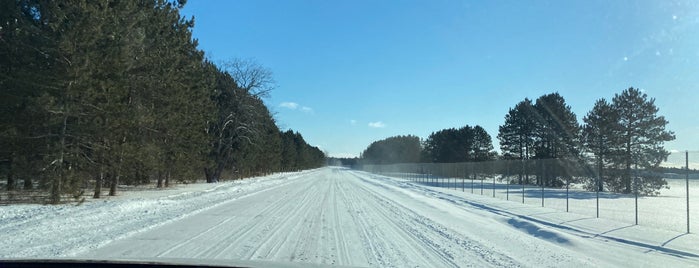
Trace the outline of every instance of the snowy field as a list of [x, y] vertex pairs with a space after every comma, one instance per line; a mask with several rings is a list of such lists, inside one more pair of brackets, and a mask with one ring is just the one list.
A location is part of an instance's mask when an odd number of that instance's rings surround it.
[[299, 173], [279, 174], [233, 182], [187, 186], [170, 191], [143, 191], [108, 200], [92, 201], [79, 206], [12, 205], [0, 209], [0, 258], [156, 259], [183, 259], [263, 261], [359, 266], [400, 267], [455, 267], [462, 266], [485, 267], [607, 267], [611, 266], [658, 267], [684, 267], [699, 266], [699, 236], [606, 218], [598, 219], [571, 209], [571, 214], [537, 204], [508, 201], [480, 193], [427, 186], [401, 179], [338, 168], [323, 168]]
[[[646, 197], [638, 196], [638, 225], [680, 232], [686, 232], [687, 226], [687, 214], [686, 183], [685, 179], [667, 179], [669, 189], [662, 189], [659, 196]], [[433, 180], [421, 184], [425, 186], [431, 186], [436, 190], [440, 189], [461, 191], [515, 202], [524, 203], [533, 206], [542, 206], [542, 188], [529, 185], [523, 191], [521, 185], [509, 185], [495, 181], [490, 178], [483, 180], [482, 189], [480, 180], [471, 181], [452, 178], [450, 179], [442, 178], [437, 181]], [[566, 189], [559, 189], [545, 188], [543, 192], [544, 199], [543, 206], [561, 211], [567, 211], [592, 217], [597, 217], [597, 200], [595, 192], [583, 191], [582, 186], [572, 186], [568, 193], [568, 200], [566, 200]], [[599, 196], [599, 217], [631, 224], [635, 224], [635, 196], [602, 192]], [[689, 179], [690, 231], [699, 231], [699, 179]], [[400, 174], [394, 174], [395, 177], [408, 178], [408, 175]]]

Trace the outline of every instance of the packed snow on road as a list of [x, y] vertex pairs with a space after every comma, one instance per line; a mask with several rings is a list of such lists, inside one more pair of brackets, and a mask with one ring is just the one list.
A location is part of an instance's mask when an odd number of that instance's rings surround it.
[[297, 173], [284, 173], [224, 183], [187, 185], [168, 190], [130, 191], [117, 198], [89, 201], [81, 205], [14, 205], [0, 207], [0, 259], [58, 258], [111, 260], [150, 259], [176, 259], [266, 261], [280, 263], [310, 263], [332, 265], [394, 267], [458, 267], [462, 266], [521, 267], [657, 266], [670, 267], [699, 266], [699, 239], [697, 235], [603, 219], [487, 197], [457, 190], [430, 187], [406, 180], [336, 167], [328, 167]]

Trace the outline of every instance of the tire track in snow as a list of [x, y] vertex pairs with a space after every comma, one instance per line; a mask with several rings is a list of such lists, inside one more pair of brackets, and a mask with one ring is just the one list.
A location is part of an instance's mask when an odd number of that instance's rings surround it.
[[[350, 171], [353, 176], [364, 183], [357, 187], [369, 193], [364, 195], [370, 197], [377, 203], [374, 207], [378, 210], [382, 210], [382, 213], [387, 219], [395, 221], [395, 226], [410, 234], [414, 239], [431, 248], [435, 254], [441, 256], [443, 260], [451, 265], [456, 265], [456, 263], [469, 263], [472, 257], [476, 257], [481, 260], [490, 265], [512, 267], [520, 266], [515, 260], [503, 254], [493, 250], [488, 247], [452, 231], [445, 227], [388, 198], [382, 196], [374, 190], [366, 186], [371, 185], [378, 187], [375, 182], [369, 181], [362, 177]], [[403, 224], [398, 223], [395, 219], [401, 219]], [[458, 249], [449, 245], [459, 245]]]
[[[299, 187], [298, 190], [304, 192], [304, 197], [298, 206], [291, 210], [287, 210], [285, 206], [289, 206], [290, 203], [296, 203], [286, 199], [279, 208], [280, 210], [286, 212], [279, 216], [279, 218], [283, 219], [285, 223], [295, 222], [290, 228], [283, 225], [279, 226], [275, 232], [267, 236], [264, 243], [277, 239], [281, 236], [287, 237], [283, 240], [280, 240], [275, 243], [280, 245], [276, 248], [280, 251], [282, 247], [290, 242], [288, 234], [291, 233], [300, 233], [304, 228], [302, 228], [304, 221], [298, 220], [299, 218], [306, 219], [312, 211], [312, 205], [317, 203], [317, 189], [318, 185], [312, 181], [308, 181], [307, 187]], [[265, 258], [271, 255], [276, 255], [277, 252], [270, 252], [268, 254], [255, 256], [250, 256], [252, 257]], [[305, 254], [300, 254], [301, 256], [305, 256]], [[301, 217], [298, 215], [305, 215]]]
[[[407, 245], [402, 250], [409, 250], [414, 254], [409, 256], [419, 258], [419, 261], [408, 261], [407, 254], [400, 252], [398, 258], [392, 261], [387, 259], [386, 255], [396, 255], [396, 253], [388, 254], [385, 244], [388, 243], [383, 239], [386, 235], [383, 231], [375, 229], [375, 226], [379, 226], [379, 223], [369, 223], [369, 219], [373, 219], [369, 215], [368, 208], [373, 206], [360, 206], [360, 204], [365, 203], [365, 199], [359, 198], [360, 194], [355, 191], [354, 187], [341, 187], [342, 191], [342, 195], [347, 201], [351, 209], [354, 213], [352, 218], [355, 223], [361, 225], [361, 229], [364, 230], [363, 243], [365, 246], [365, 253], [381, 266], [393, 266], [398, 265], [397, 260], [402, 260], [404, 265], [408, 265], [417, 263], [428, 264], [434, 264], [435, 262], [428, 258], [426, 258], [427, 252], [413, 246], [407, 246], [415, 244], [420, 241], [404, 241], [403, 245]], [[353, 180], [354, 178], [348, 176], [347, 180]], [[382, 217], [384, 221], [388, 218]], [[375, 239], [379, 239], [379, 241], [372, 241]], [[380, 232], [380, 235], [375, 232]]]
[[[298, 191], [291, 193], [287, 193], [283, 196], [301, 196], [300, 206], [296, 206], [290, 211], [287, 207], [289, 200], [283, 198], [279, 198], [271, 202], [259, 210], [253, 208], [255, 216], [248, 218], [245, 222], [241, 222], [238, 226], [247, 227], [222, 235], [226, 238], [220, 240], [218, 245], [225, 244], [225, 247], [220, 249], [212, 248], [206, 251], [216, 252], [214, 255], [205, 257], [218, 258], [225, 256], [236, 256], [242, 259], [253, 259], [265, 242], [274, 237], [270, 232], [277, 226], [279, 226], [289, 214], [295, 214], [309, 203], [313, 193], [310, 191], [301, 191], [302, 188], [291, 188]], [[308, 178], [304, 178], [303, 184], [312, 184], [312, 182], [307, 182]], [[253, 206], [259, 205], [259, 203], [254, 203]]]
[[348, 264], [350, 261], [350, 255], [348, 251], [348, 247], [346, 241], [343, 237], [345, 236], [342, 232], [342, 226], [340, 226], [341, 221], [339, 216], [340, 210], [338, 206], [338, 195], [340, 190], [339, 185], [337, 181], [339, 179], [335, 178], [332, 185], [332, 192], [331, 192], [333, 208], [334, 224], [333, 232], [335, 240], [335, 248], [338, 255], [339, 263], [343, 263]]
[[376, 237], [374, 233], [370, 234], [371, 225], [367, 223], [365, 218], [358, 214], [363, 212], [357, 207], [356, 202], [353, 198], [352, 200], [348, 197], [347, 190], [342, 187], [338, 187], [341, 189], [340, 192], [344, 201], [348, 206], [349, 212], [354, 226], [358, 226], [360, 231], [361, 239], [360, 239], [363, 246], [362, 248], [367, 259], [369, 265], [376, 264], [385, 265], [385, 262], [381, 260], [381, 255], [375, 255], [378, 249], [374, 242], [372, 244], [372, 238]]

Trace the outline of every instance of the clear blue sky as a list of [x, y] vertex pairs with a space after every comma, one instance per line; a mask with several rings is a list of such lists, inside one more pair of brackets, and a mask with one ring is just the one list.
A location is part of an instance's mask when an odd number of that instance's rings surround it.
[[598, 98], [608, 98], [630, 86], [640, 88], [655, 99], [660, 111], [670, 122], [668, 128], [676, 133], [678, 139], [665, 145], [670, 150], [699, 150], [699, 1], [459, 1], [455, 0], [391, 1], [355, 0], [351, 1], [219, 0], [190, 0], [182, 12], [186, 17], [195, 16], [194, 36], [199, 40], [199, 46], [214, 62], [235, 58], [252, 58], [273, 71], [277, 87], [266, 101], [282, 129], [290, 128], [300, 132], [310, 144], [320, 147], [332, 156], [357, 156], [373, 141], [396, 135], [413, 134], [425, 139], [432, 131], [466, 125], [481, 125], [491, 134], [497, 149], [497, 130], [509, 108], [526, 97], [533, 99], [556, 90], [563, 96], [581, 121]]

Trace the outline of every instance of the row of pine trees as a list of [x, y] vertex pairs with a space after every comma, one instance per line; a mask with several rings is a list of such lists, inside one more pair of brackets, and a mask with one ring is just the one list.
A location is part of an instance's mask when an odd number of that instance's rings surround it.
[[[522, 100], [506, 114], [504, 124], [500, 126], [498, 135], [503, 159], [523, 160], [536, 159], [577, 159], [590, 163], [594, 163], [596, 176], [588, 186], [592, 190], [609, 190], [615, 192], [627, 193], [638, 192], [645, 194], [657, 194], [657, 191], [668, 183], [654, 172], [669, 155], [668, 151], [663, 147], [663, 143], [675, 139], [674, 132], [666, 130], [667, 120], [658, 114], [659, 109], [655, 104], [655, 100], [637, 88], [628, 88], [616, 94], [610, 102], [605, 99], [598, 99], [594, 106], [583, 119], [584, 124], [579, 124], [576, 116], [560, 94], [554, 93], [541, 96], [533, 102], [529, 99]], [[551, 186], [559, 183], [554, 179], [545, 178], [542, 183]]]
[[[508, 163], [500, 164], [501, 168], [507, 167], [518, 172], [520, 183], [547, 186], [560, 186], [575, 173], [587, 177], [582, 179], [590, 190], [610, 191], [625, 193], [657, 194], [668, 183], [655, 172], [670, 153], [663, 148], [663, 143], [675, 139], [674, 133], [665, 129], [668, 122], [663, 116], [659, 116], [655, 101], [639, 89], [629, 88], [615, 95], [611, 102], [601, 98], [583, 119], [581, 124], [563, 97], [557, 93], [546, 94], [533, 101], [527, 98], [510, 108], [505, 117], [505, 121], [499, 128], [497, 137], [500, 143], [500, 156], [494, 152], [491, 137], [481, 126], [444, 129], [433, 133], [422, 142], [417, 136], [396, 136], [374, 142], [362, 153], [360, 162], [364, 164], [435, 163], [479, 162], [499, 159]], [[537, 174], [535, 181], [528, 176], [533, 173]]]
[[207, 60], [192, 36], [193, 20], [180, 16], [184, 1], [146, 0], [128, 1], [50, 0], [2, 0], [0, 6], [0, 175], [7, 178], [6, 190], [37, 189], [48, 191], [50, 203], [59, 203], [64, 195], [80, 196], [89, 186], [96, 198], [102, 196], [102, 186], [109, 186], [109, 195], [115, 195], [118, 184], [141, 184], [155, 182], [160, 187], [167, 187], [171, 181], [190, 182], [205, 176], [208, 182], [285, 170], [313, 168], [324, 164], [324, 154], [318, 148], [308, 145], [300, 134], [292, 131], [280, 131], [262, 98], [268, 93], [271, 79], [269, 71], [249, 61], [236, 60], [217, 65]]

